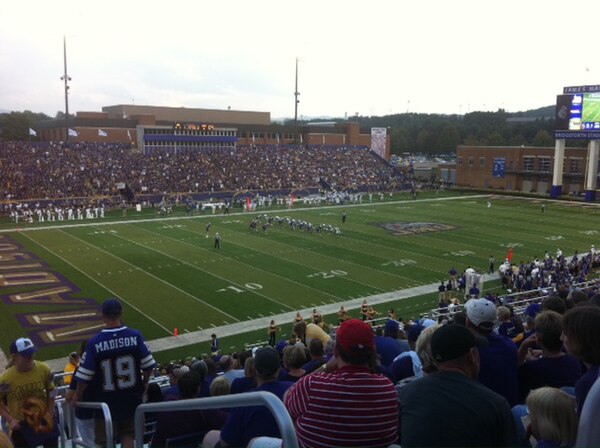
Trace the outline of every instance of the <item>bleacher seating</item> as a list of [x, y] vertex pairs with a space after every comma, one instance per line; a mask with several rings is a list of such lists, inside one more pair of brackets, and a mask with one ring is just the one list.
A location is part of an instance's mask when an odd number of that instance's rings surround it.
[[24, 142], [0, 142], [0, 162], [4, 174], [0, 180], [0, 200], [56, 199], [79, 197], [118, 196], [117, 183], [126, 182], [137, 197], [140, 193], [159, 194], [259, 190], [273, 190], [318, 187], [319, 177], [339, 189], [360, 187], [387, 191], [398, 183], [399, 175], [388, 165], [368, 151], [348, 147], [308, 148], [304, 147], [239, 145], [235, 151], [201, 151], [176, 155], [158, 152], [146, 155], [132, 151], [122, 145], [98, 145], [81, 143], [67, 148], [59, 144], [35, 145]]

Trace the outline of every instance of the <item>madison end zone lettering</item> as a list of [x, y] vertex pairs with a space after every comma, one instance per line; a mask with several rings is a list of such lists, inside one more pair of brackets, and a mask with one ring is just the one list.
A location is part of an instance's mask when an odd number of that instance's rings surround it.
[[73, 296], [80, 292], [79, 288], [58, 273], [53, 271], [34, 254], [24, 250], [23, 246], [6, 235], [0, 235], [0, 295], [0, 300], [7, 305], [38, 305], [44, 308], [44, 312], [31, 312], [14, 315], [29, 337], [38, 345], [59, 345], [76, 343], [89, 338], [99, 330], [103, 325], [97, 302], [90, 298], [77, 298]]

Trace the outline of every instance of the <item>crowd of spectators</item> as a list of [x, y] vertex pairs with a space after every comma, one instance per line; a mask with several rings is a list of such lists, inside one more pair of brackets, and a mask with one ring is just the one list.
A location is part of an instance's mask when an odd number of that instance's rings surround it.
[[529, 262], [511, 263], [507, 260], [499, 269], [503, 286], [508, 290], [518, 292], [529, 291], [543, 289], [555, 284], [570, 284], [583, 282], [592, 269], [598, 268], [600, 263], [596, 249], [593, 245], [588, 253], [581, 255], [576, 252], [571, 258], [565, 257], [559, 248], [555, 257], [546, 252], [543, 259], [536, 258]]
[[144, 193], [153, 194], [214, 192], [223, 191], [297, 189], [319, 186], [321, 180], [338, 189], [361, 188], [388, 190], [397, 185], [400, 179], [394, 169], [368, 150], [342, 147], [325, 149], [312, 147], [239, 145], [235, 150], [204, 150], [178, 154], [156, 151], [148, 156], [119, 144], [78, 143], [67, 146], [59, 144], [32, 144], [24, 142], [0, 142], [0, 168], [3, 173], [0, 186], [0, 200], [57, 199], [75, 197], [109, 196], [117, 194], [116, 185], [119, 181], [128, 183], [134, 194]]
[[[388, 438], [390, 429], [398, 432], [395, 442], [405, 446], [574, 446], [577, 435], [577, 423], [588, 393], [597, 378], [600, 359], [600, 283], [588, 280], [586, 289], [572, 288], [568, 282], [580, 276], [557, 275], [552, 278], [561, 284], [549, 283], [535, 291], [542, 295], [537, 301], [532, 293], [521, 293], [526, 309], [515, 312], [516, 295], [504, 297], [495, 295], [467, 300], [461, 311], [440, 314], [437, 321], [427, 317], [416, 320], [395, 320], [392, 314], [383, 325], [370, 330], [374, 339], [364, 338], [361, 345], [372, 346], [375, 357], [364, 362], [371, 375], [396, 386], [397, 411], [390, 410], [384, 401], [367, 405], [374, 420], [364, 424], [358, 434], [339, 416], [348, 410], [336, 393], [350, 394], [350, 391], [338, 391], [338, 377], [327, 376], [341, 368], [330, 366], [339, 362], [340, 346], [348, 336], [344, 331], [346, 321], [355, 326], [351, 334], [361, 334], [360, 322], [355, 319], [343, 320], [340, 327], [322, 342], [320, 333], [308, 336], [306, 323], [294, 333], [295, 339], [278, 341], [270, 356], [278, 361], [279, 374], [270, 378], [290, 391], [282, 399], [290, 412], [302, 446], [368, 446], [363, 436], [374, 440], [373, 446], [386, 446], [395, 439]], [[211, 359], [180, 361], [189, 365], [215, 362], [219, 371], [225, 371], [231, 361], [241, 377], [234, 379], [231, 393], [253, 390], [258, 385], [252, 353], [247, 351], [221, 361], [218, 356]], [[587, 274], [598, 275], [598, 252], [570, 259], [547, 257], [543, 265], [554, 273], [577, 271], [588, 265]], [[213, 432], [206, 441], [206, 447], [216, 443], [228, 446], [228, 429], [224, 437], [222, 432]], [[268, 444], [279, 434], [275, 429], [263, 429], [252, 436], [268, 436]], [[361, 403], [374, 396], [365, 389], [358, 399]], [[360, 403], [351, 406], [356, 413], [353, 418], [361, 420]], [[327, 414], [333, 402], [337, 403], [334, 414]], [[248, 440], [229, 439], [244, 446]], [[376, 435], [369, 435], [368, 428], [375, 428]], [[397, 418], [391, 420], [390, 413], [397, 413]], [[378, 396], [383, 399], [386, 393], [382, 390]]]
[[[387, 446], [394, 441], [405, 446], [573, 446], [577, 435], [577, 421], [590, 388], [598, 377], [600, 325], [600, 290], [597, 282], [587, 290], [571, 290], [567, 298], [561, 298], [557, 291], [540, 302], [531, 302], [521, 324], [523, 337], [509, 337], [500, 333], [502, 308], [512, 306], [498, 305], [485, 298], [467, 300], [463, 311], [440, 317], [439, 322], [428, 318], [400, 322], [390, 319], [374, 330], [356, 318], [344, 321], [327, 344], [300, 331], [293, 340], [280, 340], [268, 355], [271, 387], [288, 408], [302, 446], [369, 446], [367, 440], [373, 440], [373, 446]], [[180, 361], [191, 369], [201, 364], [216, 364], [218, 372], [237, 371], [240, 376], [232, 381], [231, 394], [260, 389], [264, 381], [257, 377], [254, 362], [264, 362], [248, 351], [218, 358]], [[255, 436], [280, 437], [277, 430], [263, 421], [258, 432], [254, 426], [248, 438], [231, 438], [232, 425], [211, 434], [206, 441], [208, 447], [218, 442], [223, 446], [244, 446]], [[358, 367], [340, 364], [340, 349], [354, 342], [372, 355], [372, 359], [362, 351], [363, 381], [379, 381], [368, 386], [348, 377], [356, 373]], [[396, 408], [385, 401], [388, 384], [395, 384]], [[352, 408], [354, 421], [361, 421], [361, 431], [345, 419]], [[234, 420], [243, 427], [249, 415], [242, 411]], [[349, 381], [355, 381], [350, 391], [339, 389]], [[372, 420], [360, 413], [363, 404]], [[559, 424], [554, 424], [566, 410], [565, 419]], [[234, 433], [241, 437], [242, 429]], [[576, 303], [572, 296], [580, 296]]]

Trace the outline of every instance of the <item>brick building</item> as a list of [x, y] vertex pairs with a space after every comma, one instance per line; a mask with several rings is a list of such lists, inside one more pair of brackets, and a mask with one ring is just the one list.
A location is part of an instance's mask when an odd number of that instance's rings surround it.
[[[552, 187], [555, 147], [498, 147], [476, 146], [459, 146], [457, 150], [456, 169], [456, 185], [487, 189], [513, 190], [524, 192], [534, 192], [547, 195]], [[585, 192], [584, 188], [587, 148], [566, 148], [563, 169], [563, 194], [575, 195]]]
[[[271, 122], [270, 112], [266, 112], [167, 107], [132, 105], [103, 106], [102, 112], [77, 112], [74, 118], [69, 119], [69, 128], [77, 134], [68, 136], [70, 142], [109, 142], [130, 143], [140, 151], [148, 152], [146, 146], [148, 142], [150, 149], [181, 144], [188, 148], [206, 147], [209, 142], [216, 142], [222, 147], [229, 147], [238, 144], [255, 144], [259, 145], [300, 143], [306, 145], [341, 146], [360, 146], [371, 148], [371, 129], [361, 129], [359, 123], [351, 122], [326, 122], [299, 126], [275, 124]], [[37, 123], [35, 128], [41, 141], [66, 141], [66, 120], [49, 120]], [[389, 158], [391, 145], [389, 131], [385, 138], [385, 150], [381, 153], [385, 159]], [[174, 129], [178, 123], [186, 127], [177, 138], [169, 130]], [[161, 134], [163, 134], [159, 143], [156, 136]]]

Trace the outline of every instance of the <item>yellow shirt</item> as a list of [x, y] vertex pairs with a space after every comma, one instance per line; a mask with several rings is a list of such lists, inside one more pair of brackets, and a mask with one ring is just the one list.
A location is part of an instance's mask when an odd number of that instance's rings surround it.
[[27, 372], [20, 372], [13, 366], [0, 375], [0, 401], [6, 397], [10, 415], [20, 421], [24, 421], [23, 410], [23, 403], [30, 398], [37, 398], [45, 404], [52, 395], [55, 388], [53, 381], [53, 375], [48, 365], [42, 362], [34, 361], [34, 368]]
[[65, 376], [64, 374], [63, 380], [65, 385], [69, 385], [72, 381], [73, 373], [78, 366], [69, 361], [65, 367], [64, 370]]
[[313, 323], [307, 324], [306, 333], [306, 345], [310, 344], [310, 340], [315, 339], [320, 339], [324, 346], [331, 340], [330, 336], [320, 327]]

